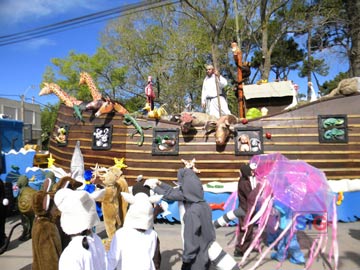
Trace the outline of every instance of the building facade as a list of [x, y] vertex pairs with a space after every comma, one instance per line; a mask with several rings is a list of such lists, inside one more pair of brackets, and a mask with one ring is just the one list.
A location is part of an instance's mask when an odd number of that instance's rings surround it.
[[32, 103], [22, 101], [18, 101], [4, 98], [0, 98], [0, 114], [4, 115], [10, 119], [15, 120], [21, 121], [24, 123], [23, 138], [24, 145], [27, 144], [35, 144], [41, 147], [41, 136], [42, 132], [41, 125], [41, 114], [40, 105]]

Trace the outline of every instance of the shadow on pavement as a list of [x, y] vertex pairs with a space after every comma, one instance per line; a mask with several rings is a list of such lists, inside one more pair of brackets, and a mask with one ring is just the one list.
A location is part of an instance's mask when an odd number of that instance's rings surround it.
[[161, 265], [160, 269], [163, 270], [175, 269], [175, 265], [182, 261], [182, 250], [180, 249], [174, 249], [170, 250], [166, 250], [162, 252], [161, 253]]
[[353, 238], [359, 240], [360, 240], [360, 230], [353, 229], [349, 229], [349, 235]]

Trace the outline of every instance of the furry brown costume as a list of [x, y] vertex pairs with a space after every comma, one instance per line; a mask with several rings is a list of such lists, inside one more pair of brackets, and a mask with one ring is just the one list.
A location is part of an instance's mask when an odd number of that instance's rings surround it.
[[128, 206], [128, 203], [121, 197], [121, 192], [129, 192], [128, 185], [126, 180], [122, 174], [122, 172], [119, 168], [115, 167], [110, 167], [108, 171], [104, 176], [103, 184], [105, 187], [105, 194], [102, 200], [102, 208], [105, 228], [108, 238], [108, 240], [105, 246], [107, 250], [111, 241], [111, 240], [117, 229], [123, 226], [124, 221]]
[[62, 251], [61, 241], [59, 232], [56, 225], [51, 220], [49, 214], [49, 209], [51, 208], [51, 204], [54, 204], [49, 194], [42, 190], [41, 190], [34, 194], [32, 199], [33, 209], [35, 214], [35, 218], [32, 229], [32, 249], [33, 257], [32, 270], [57, 270], [59, 258]]

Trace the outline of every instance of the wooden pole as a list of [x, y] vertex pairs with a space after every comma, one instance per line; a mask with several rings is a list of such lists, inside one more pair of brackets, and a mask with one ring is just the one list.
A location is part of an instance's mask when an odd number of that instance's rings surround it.
[[[219, 117], [223, 116], [222, 115], [221, 109], [220, 94], [219, 78], [215, 75], [215, 81], [217, 93], [217, 97], [219, 113]], [[219, 72], [217, 68], [217, 55], [215, 46], [213, 43], [212, 48], [213, 61], [214, 71], [215, 71]], [[220, 77], [220, 72], [219, 75]]]
[[231, 45], [233, 53], [234, 60], [237, 66], [237, 77], [238, 85], [237, 89], [238, 93], [238, 97], [239, 117], [241, 118], [245, 118], [244, 98], [243, 91], [243, 86], [242, 79], [243, 81], [242, 74], [242, 68], [241, 70], [242, 64], [242, 55], [241, 51], [236, 42], [233, 42]]

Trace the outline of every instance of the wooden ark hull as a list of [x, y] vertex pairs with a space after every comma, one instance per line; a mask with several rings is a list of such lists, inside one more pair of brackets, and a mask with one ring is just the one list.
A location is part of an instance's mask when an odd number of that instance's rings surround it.
[[[178, 150], [178, 155], [153, 155], [153, 128], [181, 130], [179, 124], [167, 121], [140, 118], [136, 119], [141, 126], [151, 128], [144, 130], [144, 143], [139, 147], [140, 135], [136, 133], [131, 139], [131, 135], [135, 129], [133, 125], [125, 125], [123, 116], [118, 114], [102, 116], [95, 119], [90, 112], [83, 112], [84, 123], [73, 117], [73, 108], [61, 105], [59, 110], [54, 132], [61, 126], [68, 126], [68, 140], [66, 146], [61, 146], [52, 138], [50, 144], [50, 152], [55, 160], [55, 165], [69, 171], [75, 144], [79, 139], [85, 165], [85, 169], [89, 169], [97, 164], [107, 167], [114, 165], [114, 158], [125, 158], [126, 168], [123, 173], [131, 186], [134, 182], [137, 176], [141, 174], [146, 178], [154, 177], [164, 181], [175, 181], [178, 169], [184, 166], [180, 159], [190, 160], [195, 157], [197, 168], [201, 170], [200, 179], [205, 183], [214, 181], [225, 182], [237, 181], [239, 176], [239, 168], [241, 164], [249, 161], [253, 155], [236, 155], [234, 138], [230, 138], [224, 147], [216, 146], [213, 133], [206, 139], [202, 127], [196, 127], [188, 134], [179, 133]], [[303, 160], [323, 171], [329, 180], [346, 179], [360, 179], [360, 116], [358, 107], [360, 103], [360, 95], [353, 96], [322, 99], [292, 110], [249, 121], [247, 125], [240, 124], [236, 127], [244, 128], [249, 127], [262, 128], [263, 133], [263, 154], [279, 152], [292, 160]], [[346, 115], [347, 121], [347, 141], [342, 143], [319, 143], [319, 132], [318, 115]], [[112, 126], [112, 133], [111, 148], [107, 150], [94, 149], [93, 134], [95, 126]], [[265, 134], [270, 132], [271, 138], [267, 139]]]

